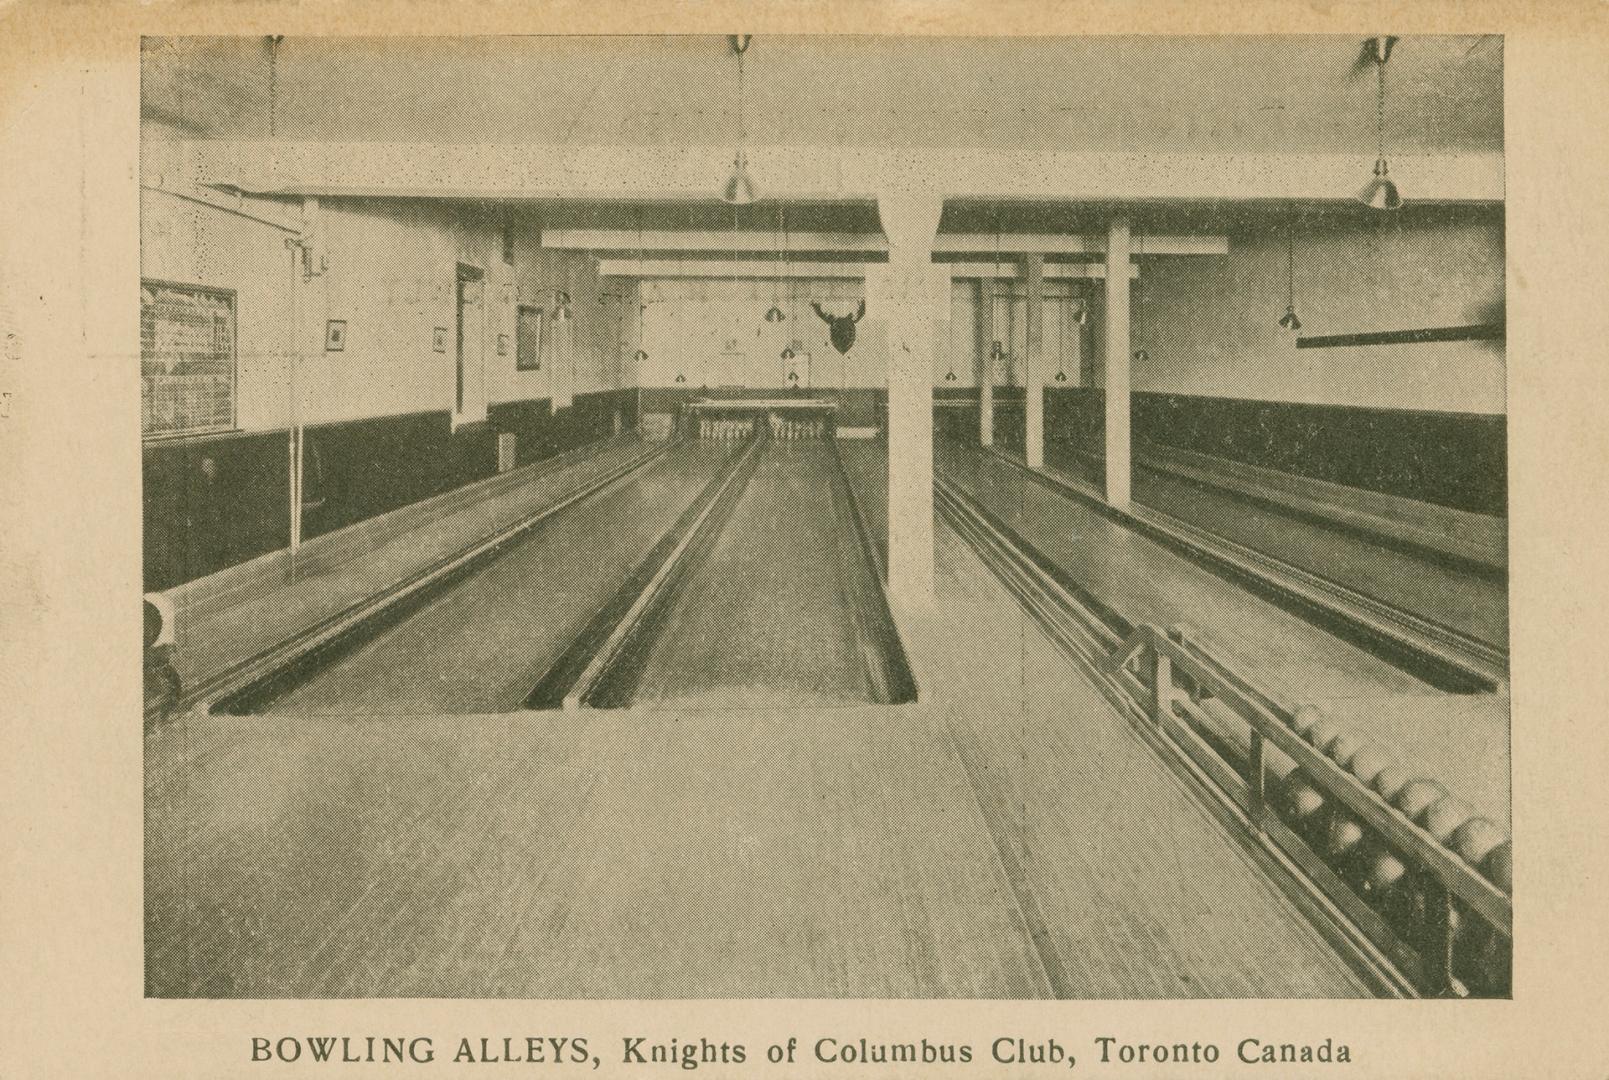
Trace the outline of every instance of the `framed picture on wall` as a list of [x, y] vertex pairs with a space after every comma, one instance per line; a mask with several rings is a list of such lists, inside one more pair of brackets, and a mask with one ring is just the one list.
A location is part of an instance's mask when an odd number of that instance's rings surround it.
[[447, 328], [438, 326], [433, 329], [433, 351], [440, 353], [445, 353], [447, 349]]
[[344, 351], [347, 333], [347, 324], [345, 320], [332, 320], [327, 320], [325, 351], [334, 352]]

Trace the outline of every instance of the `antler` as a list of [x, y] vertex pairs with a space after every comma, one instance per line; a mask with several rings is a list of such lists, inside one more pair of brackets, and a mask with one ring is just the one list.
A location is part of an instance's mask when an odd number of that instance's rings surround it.
[[864, 317], [866, 310], [866, 303], [864, 297], [859, 300], [857, 312], [853, 320], [857, 323]]
[[833, 319], [822, 308], [818, 302], [812, 301], [811, 306], [817, 315], [825, 322], [832, 323]]

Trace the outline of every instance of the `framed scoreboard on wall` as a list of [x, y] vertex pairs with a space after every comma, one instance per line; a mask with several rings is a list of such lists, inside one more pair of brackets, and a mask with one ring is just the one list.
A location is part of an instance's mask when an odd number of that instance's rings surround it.
[[141, 283], [141, 436], [148, 439], [234, 430], [236, 423], [237, 354], [236, 349], [236, 295], [233, 290], [144, 279]]

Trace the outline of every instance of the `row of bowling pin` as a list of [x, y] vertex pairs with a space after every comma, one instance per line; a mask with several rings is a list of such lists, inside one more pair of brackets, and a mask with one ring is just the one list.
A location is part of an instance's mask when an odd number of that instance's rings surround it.
[[772, 416], [770, 420], [772, 438], [782, 440], [820, 439], [823, 434], [823, 423], [819, 421], [801, 421]]
[[700, 437], [704, 439], [739, 440], [748, 438], [753, 432], [753, 421], [726, 419], [700, 418]]

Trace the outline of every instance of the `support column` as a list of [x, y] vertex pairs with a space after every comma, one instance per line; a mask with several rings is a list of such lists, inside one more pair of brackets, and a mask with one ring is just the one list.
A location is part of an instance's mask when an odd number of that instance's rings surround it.
[[1108, 505], [1126, 510], [1130, 503], [1131, 460], [1130, 411], [1130, 370], [1131, 366], [1129, 261], [1130, 255], [1130, 234], [1128, 220], [1116, 217], [1109, 225], [1105, 285], [1105, 344], [1104, 355], [1105, 377], [1105, 492]]
[[993, 397], [994, 361], [992, 357], [992, 346], [995, 339], [994, 318], [995, 281], [991, 276], [979, 280], [979, 340], [977, 382], [979, 393], [979, 438], [981, 446], [990, 447], [994, 442], [994, 404]]
[[888, 265], [867, 273], [868, 315], [877, 309], [884, 328], [888, 359], [889, 533], [889, 588], [899, 601], [920, 606], [932, 602], [934, 572], [932, 375], [937, 340], [936, 327], [948, 318], [950, 285], [947, 268], [932, 265], [932, 245], [942, 209], [942, 198], [935, 192], [892, 185], [878, 196], [879, 214], [890, 246]]
[[1029, 467], [1037, 468], [1043, 465], [1044, 438], [1043, 425], [1044, 386], [1043, 311], [1043, 274], [1044, 258], [1042, 254], [1032, 253], [1025, 257], [1026, 279], [1026, 358], [1024, 380], [1026, 403], [1025, 430], [1025, 460]]

